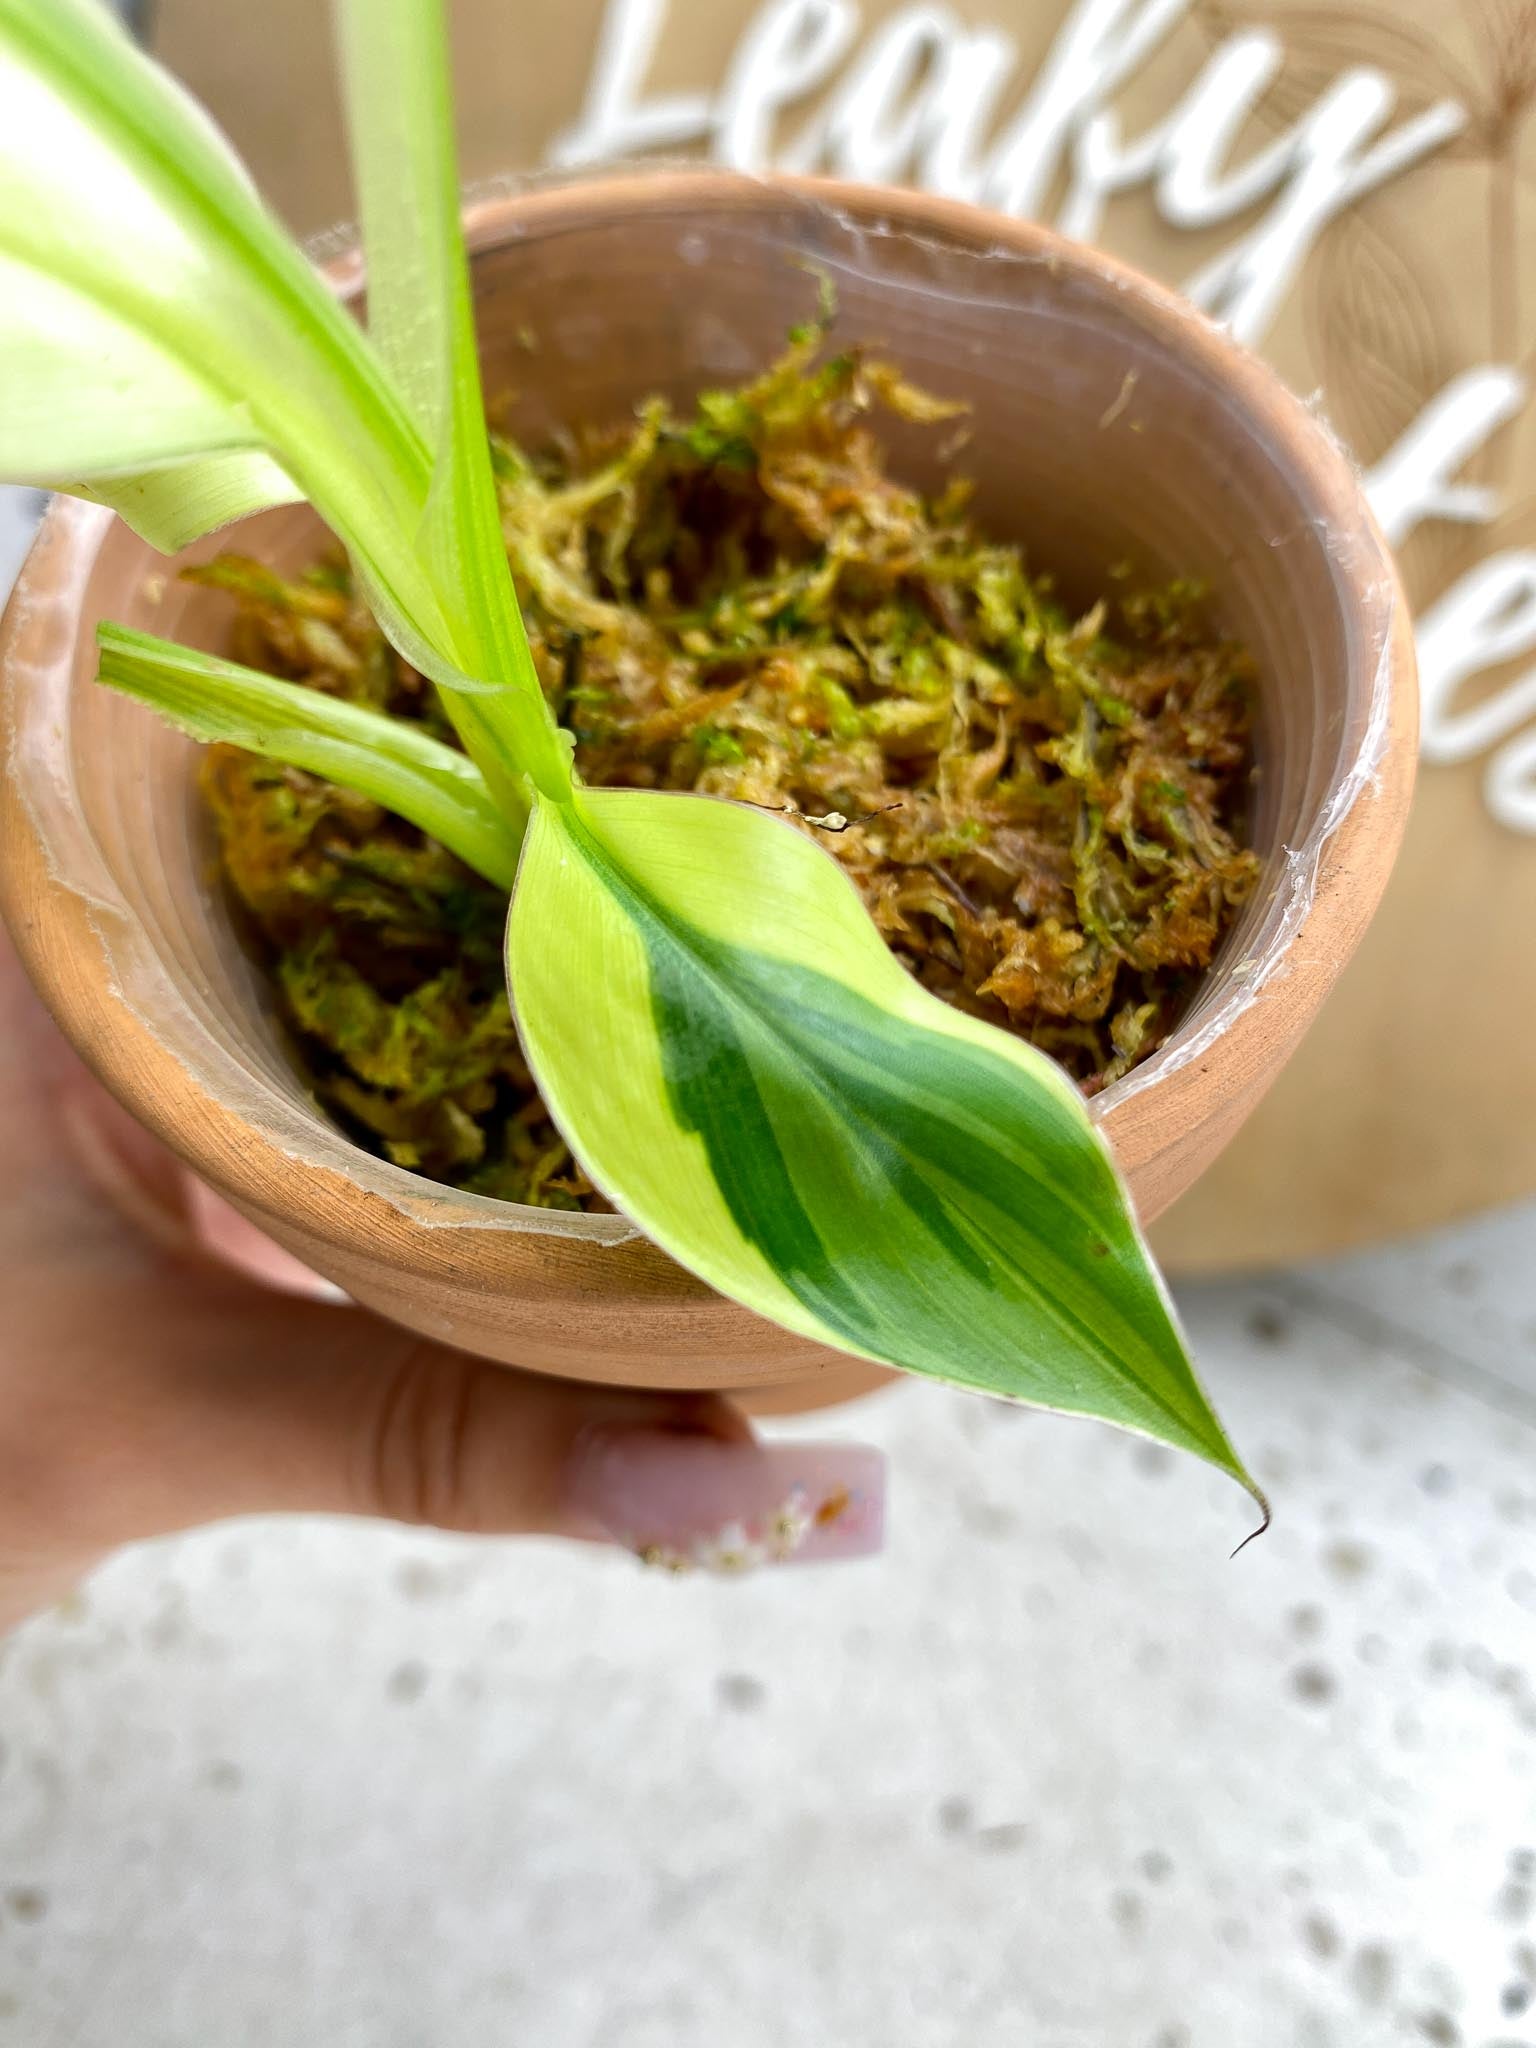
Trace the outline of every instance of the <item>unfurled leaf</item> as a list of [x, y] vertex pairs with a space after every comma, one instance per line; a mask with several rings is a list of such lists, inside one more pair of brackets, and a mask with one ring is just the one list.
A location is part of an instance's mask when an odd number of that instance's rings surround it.
[[[523, 646], [503, 555], [500, 590], [474, 535], [496, 513], [481, 425], [482, 485], [462, 448], [464, 417], [480, 417], [478, 366], [462, 318], [436, 318], [445, 342], [434, 358], [449, 405], [431, 424], [448, 437], [443, 458], [364, 334], [259, 200], [222, 137], [165, 73], [139, 53], [96, 0], [0, 0], [0, 361], [6, 365], [6, 405], [0, 409], [0, 473], [16, 481], [75, 487], [138, 516], [149, 537], [182, 539], [231, 513], [304, 495], [345, 541], [385, 631], [410, 660], [450, 691], [449, 706], [479, 764], [515, 815], [524, 771], [563, 794], [569, 772]], [[416, 8], [418, 40], [382, 38], [372, 70], [369, 120], [427, 162], [452, 214], [457, 188], [437, 158], [448, 148], [431, 99], [403, 90], [408, 65], [436, 33], [433, 11]], [[454, 215], [443, 254], [414, 280], [430, 342], [432, 295], [444, 290], [451, 254], [464, 263]], [[147, 478], [192, 463], [184, 515], [168, 511], [170, 486]]]
[[509, 926], [509, 981], [526, 1051], [548, 1108], [588, 1172], [658, 1244], [720, 1290], [800, 1333], [905, 1369], [1141, 1430], [1196, 1453], [1250, 1483], [1200, 1389], [1111, 1163], [1073, 1086], [1049, 1059], [930, 996], [893, 960], [840, 868], [791, 825], [740, 805], [669, 793], [587, 790], [566, 810], [540, 805], [530, 828]]
[[119, 626], [100, 627], [100, 681], [153, 707], [169, 722], [199, 741], [230, 743], [322, 777], [373, 799], [440, 841], [468, 865], [510, 891], [516, 870], [520, 836], [492, 801], [473, 762], [416, 726], [297, 684], [284, 682], [219, 658]]
[[[36, 481], [105, 479], [232, 450], [265, 449], [338, 527], [355, 523], [372, 536], [388, 573], [409, 557], [394, 522], [419, 514], [428, 472], [425, 451], [360, 332], [260, 203], [212, 125], [132, 44], [97, 0], [0, 0], [0, 257], [7, 269], [0, 301], [0, 351], [27, 374], [8, 374], [0, 453], [9, 473]], [[61, 377], [68, 377], [72, 403], [46, 404]], [[364, 504], [364, 478], [374, 491], [374, 509]], [[63, 367], [50, 370], [40, 340]]]
[[88, 483], [77, 480], [55, 483], [55, 488], [111, 508], [146, 542], [164, 554], [176, 553], [201, 536], [265, 509], [301, 501], [303, 494], [276, 463], [258, 451], [205, 456], [166, 468], [158, 468]]

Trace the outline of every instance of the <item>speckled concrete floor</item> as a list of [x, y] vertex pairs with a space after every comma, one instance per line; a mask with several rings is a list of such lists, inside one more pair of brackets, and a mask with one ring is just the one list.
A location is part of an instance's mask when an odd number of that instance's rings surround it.
[[1208, 1381], [1277, 1503], [1272, 1534], [1229, 1562], [1246, 1505], [1213, 1474], [1111, 1433], [914, 1387], [845, 1412], [835, 1426], [885, 1443], [895, 1462], [892, 1549], [878, 1564], [726, 1584], [651, 1580], [623, 1558], [567, 1554], [555, 1545], [475, 1545], [323, 1521], [233, 1525], [116, 1559], [67, 1610], [34, 1623], [0, 1652], [0, 2042], [48, 2048], [1090, 2048], [1534, 2048], [1536, 2026], [1536, 1207], [1334, 1267], [1188, 1293], [1183, 1302]]

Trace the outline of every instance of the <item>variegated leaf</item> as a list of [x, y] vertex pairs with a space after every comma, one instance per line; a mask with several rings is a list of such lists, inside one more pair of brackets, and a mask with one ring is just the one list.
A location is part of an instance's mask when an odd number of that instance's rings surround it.
[[571, 806], [538, 805], [529, 830], [509, 926], [509, 980], [527, 1054], [552, 1115], [591, 1175], [651, 1237], [719, 1290], [806, 1336], [904, 1368], [1051, 1408], [1100, 1417], [1193, 1451], [1251, 1485], [1202, 1392], [1111, 1162], [1071, 1081], [1042, 1054], [925, 993], [889, 954], [839, 866], [789, 823], [739, 805], [675, 794], [584, 790]]

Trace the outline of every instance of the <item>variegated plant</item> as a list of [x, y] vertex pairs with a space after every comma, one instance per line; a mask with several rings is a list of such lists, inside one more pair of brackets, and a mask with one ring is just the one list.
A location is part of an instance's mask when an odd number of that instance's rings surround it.
[[0, 474], [98, 498], [166, 551], [257, 507], [307, 497], [345, 543], [390, 640], [439, 687], [465, 752], [333, 699], [120, 629], [103, 629], [101, 675], [201, 738], [232, 740], [370, 794], [509, 890], [508, 979], [530, 1067], [555, 1120], [592, 1178], [659, 1244], [721, 1291], [807, 1336], [919, 1373], [1127, 1426], [1196, 1453], [1251, 1485], [1201, 1390], [1111, 1162], [1070, 1082], [1043, 1055], [929, 996], [893, 960], [836, 863], [783, 819], [705, 797], [583, 788], [541, 692], [518, 615], [489, 464], [462, 242], [441, 0], [341, 0], [339, 19], [370, 282], [364, 334], [271, 217], [202, 113], [87, 0], [0, 0]]

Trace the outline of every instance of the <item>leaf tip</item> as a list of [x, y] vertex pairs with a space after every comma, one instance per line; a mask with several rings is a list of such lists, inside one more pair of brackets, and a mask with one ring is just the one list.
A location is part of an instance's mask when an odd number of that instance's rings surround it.
[[1262, 1518], [1259, 1524], [1243, 1538], [1230, 1555], [1234, 1560], [1248, 1545], [1268, 1531], [1273, 1519], [1270, 1504], [1262, 1489], [1244, 1472], [1237, 1474], [1260, 1510]]

